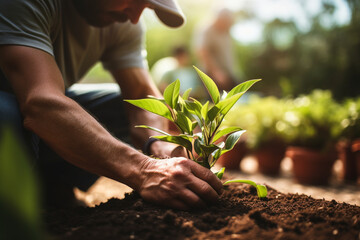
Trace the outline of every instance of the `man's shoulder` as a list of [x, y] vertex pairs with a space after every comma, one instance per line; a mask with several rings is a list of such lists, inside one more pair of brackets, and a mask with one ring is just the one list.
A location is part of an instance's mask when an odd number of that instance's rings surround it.
[[14, 9], [21, 9], [22, 7], [26, 7], [32, 10], [37, 9], [42, 9], [52, 11], [58, 9], [60, 9], [64, 1], [58, 0], [0, 0], [0, 5], [5, 8], [0, 8], [0, 12], [1, 10]]
[[2, 38], [0, 38], [0, 44], [4, 45], [7, 44], [13, 44], [27, 46], [41, 49], [53, 55], [52, 39], [60, 29], [61, 20], [62, 16], [61, 12], [62, 0], [0, 0], [0, 32], [2, 32]]
[[23, 21], [25, 23], [28, 21], [32, 22], [33, 21], [37, 21], [43, 24], [50, 20], [53, 24], [54, 18], [61, 17], [61, 12], [63, 1], [59, 0], [0, 0], [0, 12], [3, 18], [5, 18], [9, 21], [15, 23]]

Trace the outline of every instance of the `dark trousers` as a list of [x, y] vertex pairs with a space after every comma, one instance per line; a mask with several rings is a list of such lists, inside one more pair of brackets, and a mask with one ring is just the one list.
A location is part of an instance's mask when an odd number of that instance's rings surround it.
[[[82, 190], [86, 190], [97, 180], [98, 176], [87, 172], [71, 164], [64, 160], [59, 156], [49, 147], [35, 134], [23, 128], [23, 120], [15, 96], [6, 92], [0, 91], [0, 129], [6, 125], [11, 125], [20, 139], [32, 154], [34, 156], [32, 164], [40, 172], [40, 177], [44, 185], [53, 185], [59, 183], [72, 187], [77, 187]], [[128, 122], [126, 117], [120, 92], [117, 84], [77, 84], [67, 90], [66, 95], [77, 102], [87, 111], [99, 121], [108, 131], [121, 140], [130, 144]]]

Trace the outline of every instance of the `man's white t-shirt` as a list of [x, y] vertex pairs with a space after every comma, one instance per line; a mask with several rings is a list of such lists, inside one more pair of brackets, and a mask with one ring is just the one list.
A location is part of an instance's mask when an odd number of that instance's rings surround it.
[[[129, 22], [121, 23], [115, 23], [109, 26], [103, 28], [99, 28], [88, 25], [85, 21], [77, 12], [71, 0], [0, 0], [0, 45], [18, 45], [27, 46], [40, 49], [52, 55], [55, 59], [64, 79], [66, 88], [70, 86], [81, 79], [92, 66], [99, 61], [101, 61], [105, 69], [112, 70], [123, 69], [133, 67], [147, 68], [146, 53], [144, 46], [144, 33], [142, 24], [133, 24]], [[0, 81], [4, 81], [1, 77], [0, 73]]]

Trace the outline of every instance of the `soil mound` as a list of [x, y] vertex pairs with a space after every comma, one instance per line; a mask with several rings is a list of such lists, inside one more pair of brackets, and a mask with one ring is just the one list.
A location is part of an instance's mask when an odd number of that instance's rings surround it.
[[205, 209], [190, 211], [180, 211], [162, 208], [143, 201], [136, 193], [127, 194], [123, 200], [111, 199], [107, 202], [94, 208], [49, 209], [44, 214], [45, 223], [48, 233], [56, 239], [80, 240], [135, 239], [233, 239], [314, 239], [319, 240], [324, 239], [360, 239], [360, 206], [343, 203], [339, 203], [334, 200], [315, 199], [310, 196], [295, 194], [284, 194], [268, 186], [269, 193], [267, 198], [262, 200], [258, 199], [255, 188], [247, 185], [234, 184], [224, 191], [218, 203]]

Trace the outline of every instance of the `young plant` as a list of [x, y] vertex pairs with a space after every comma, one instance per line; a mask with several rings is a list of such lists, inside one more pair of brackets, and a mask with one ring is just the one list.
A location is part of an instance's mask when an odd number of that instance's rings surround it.
[[[255, 83], [262, 79], [251, 80], [241, 83], [228, 92], [224, 92], [220, 95], [218, 88], [211, 78], [197, 68], [194, 67], [206, 88], [211, 98], [212, 104], [208, 101], [204, 104], [193, 98], [189, 97], [191, 89], [186, 90], [181, 97], [179, 93], [181, 81], [177, 80], [169, 85], [164, 91], [164, 100], [150, 96], [146, 99], [130, 100], [124, 100], [134, 105], [148, 111], [166, 118], [175, 124], [181, 133], [178, 135], [172, 135], [159, 129], [149, 126], [141, 125], [136, 127], [151, 129], [162, 134], [162, 135], [151, 137], [163, 141], [173, 143], [183, 146], [186, 150], [188, 158], [196, 162], [209, 169], [214, 165], [221, 155], [231, 150], [245, 131], [239, 127], [228, 127], [220, 130], [220, 126], [226, 115], [243, 94]], [[258, 196], [261, 198], [267, 197], [267, 190], [266, 186], [257, 184], [248, 180], [233, 180], [223, 183], [225, 184], [236, 182], [251, 184], [257, 189]], [[218, 178], [221, 179], [225, 169], [223, 167], [220, 171], [215, 173]], [[225, 141], [219, 141], [226, 135]], [[198, 127], [201, 131], [194, 130]]]

